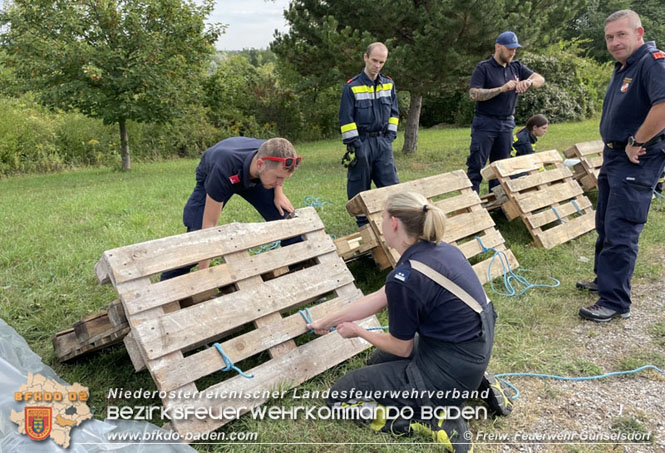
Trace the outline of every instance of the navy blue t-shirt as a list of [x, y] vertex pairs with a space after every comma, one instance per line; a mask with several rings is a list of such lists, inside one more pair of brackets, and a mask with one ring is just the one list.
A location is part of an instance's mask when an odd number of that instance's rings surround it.
[[665, 53], [657, 49], [654, 42], [647, 42], [638, 48], [627, 60], [623, 70], [621, 63], [617, 62], [604, 100], [600, 128], [600, 133], [604, 142], [626, 142], [630, 135], [634, 135], [644, 121], [649, 111], [653, 105], [665, 102]]
[[[511, 80], [519, 81], [528, 79], [534, 72], [518, 60], [513, 60], [510, 64], [505, 67], [501, 66], [492, 56], [488, 59], [480, 62], [476, 67], [472, 75], [470, 83], [470, 88], [476, 88], [489, 89], [499, 87]], [[500, 94], [489, 100], [475, 103], [475, 115], [498, 116], [507, 116], [514, 115], [517, 98], [517, 93], [514, 89]]]
[[205, 151], [196, 172], [197, 184], [203, 184], [206, 193], [215, 201], [226, 203], [234, 193], [250, 188], [257, 184], [258, 180], [254, 181], [250, 180], [249, 171], [251, 160], [265, 140], [256, 139], [247, 137], [233, 137], [221, 141]]
[[481, 284], [471, 266], [459, 249], [444, 242], [437, 244], [421, 241], [408, 248], [401, 257], [395, 268], [387, 277], [385, 288], [387, 297], [389, 314], [389, 332], [395, 337], [402, 340], [412, 339], [415, 334], [451, 343], [459, 343], [471, 340], [480, 336], [482, 331], [480, 316], [457, 297], [421, 273], [411, 268], [409, 260], [413, 259], [423, 263], [445, 276], [470, 294], [482, 307], [486, 307], [486, 297]]

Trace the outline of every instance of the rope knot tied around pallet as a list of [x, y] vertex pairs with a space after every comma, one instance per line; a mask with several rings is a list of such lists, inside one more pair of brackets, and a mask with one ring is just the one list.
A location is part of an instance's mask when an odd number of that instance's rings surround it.
[[[524, 277], [511, 270], [508, 260], [504, 252], [492, 247], [486, 247], [480, 237], [476, 235], [476, 239], [480, 245], [483, 253], [490, 252], [494, 253], [490, 261], [488, 268], [488, 280], [493, 291], [500, 295], [509, 297], [520, 296], [529, 290], [535, 287], [541, 287], [554, 288], [560, 286], [560, 281], [552, 277], [550, 277], [553, 282], [552, 284], [532, 284]], [[498, 291], [494, 286], [492, 275], [492, 266], [498, 255], [502, 267], [503, 281], [505, 291]], [[513, 282], [525, 287], [519, 293], [513, 283]], [[528, 269], [521, 269], [524, 273]]]
[[[306, 325], [308, 325], [314, 322], [309, 308], [306, 307], [302, 310], [298, 311], [305, 321]], [[371, 327], [365, 329], [369, 331], [378, 330], [387, 330], [389, 326], [381, 326], [377, 327]], [[332, 327], [328, 330], [331, 332], [335, 331], [337, 329], [334, 327]], [[307, 333], [314, 333], [314, 329], [310, 329]]]
[[213, 345], [221, 355], [225, 363], [226, 367], [220, 371], [227, 371], [234, 370], [240, 375], [244, 377], [249, 379], [254, 378], [254, 375], [248, 375], [236, 366], [233, 362], [226, 354], [223, 350], [220, 344], [216, 342]]

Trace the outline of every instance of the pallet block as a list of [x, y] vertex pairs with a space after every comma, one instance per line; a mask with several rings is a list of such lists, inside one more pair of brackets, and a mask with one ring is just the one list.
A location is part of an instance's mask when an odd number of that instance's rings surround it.
[[115, 300], [101, 312], [87, 317], [75, 323], [72, 328], [59, 332], [52, 336], [52, 342], [57, 357], [60, 362], [65, 362], [81, 356], [110, 346], [121, 342], [129, 331], [129, 325], [125, 316], [123, 307], [119, 300]]
[[501, 208], [503, 204], [509, 201], [503, 189], [500, 185], [497, 185], [489, 192], [480, 197], [482, 206], [490, 212]]
[[[313, 318], [317, 319], [362, 297], [362, 293], [354, 286], [353, 278], [313, 208], [298, 209], [293, 219], [251, 224], [234, 223], [106, 251], [96, 266], [98, 279], [112, 283], [118, 292], [131, 326], [131, 341], [151, 374], [159, 391], [173, 392], [162, 400], [164, 407], [172, 411], [205, 409], [214, 415], [203, 419], [172, 420], [172, 427], [181, 434], [209, 432], [234, 419], [230, 412], [244, 413], [267, 400], [266, 392], [293, 387], [344, 361], [369, 347], [369, 343], [359, 338], [346, 340], [336, 334], [320, 336], [307, 335], [306, 323], [297, 310], [308, 306]], [[155, 277], [164, 271], [211, 258], [222, 263], [159, 283]], [[233, 291], [182, 309], [178, 301], [218, 288], [231, 288]], [[305, 241], [254, 255], [250, 254], [249, 249], [301, 234]], [[231, 360], [254, 379], [247, 379], [233, 371], [221, 372], [226, 363], [215, 347], [203, 347], [217, 341]], [[366, 327], [379, 326], [377, 319], [373, 316], [358, 323]], [[185, 399], [185, 392], [198, 392], [201, 385], [204, 398]]]
[[[497, 177], [509, 201], [501, 206], [509, 221], [520, 216], [537, 246], [549, 249], [594, 229], [595, 225], [595, 213], [590, 202], [568, 168], [564, 166], [562, 156], [555, 150], [542, 152], [496, 161], [480, 172], [486, 180]], [[513, 180], [510, 176], [526, 174]]]
[[[431, 202], [443, 210], [448, 219], [445, 230], [443, 240], [458, 247], [468, 260], [483, 253], [480, 243], [475, 237], [480, 238], [486, 247], [492, 247], [505, 253], [511, 269], [516, 269], [519, 265], [512, 252], [505, 247], [503, 236], [494, 228], [495, 224], [486, 209], [481, 206], [481, 201], [476, 192], [471, 189], [471, 182], [461, 169], [451, 172], [359, 193], [347, 203], [347, 211], [353, 216], [362, 215], [366, 216], [391, 267], [395, 266], [399, 258], [399, 254], [385, 243], [382, 230], [382, 212], [387, 200], [391, 195], [406, 191], [414, 191], [422, 194]], [[474, 270], [482, 283], [488, 282], [488, 270], [491, 256], [473, 265]], [[502, 266], [496, 264], [492, 269], [492, 279], [502, 275]]]
[[574, 178], [578, 181], [585, 191], [589, 191], [598, 187], [597, 179], [603, 160], [603, 154], [604, 144], [601, 140], [583, 142], [574, 145], [564, 151], [564, 155], [568, 158], [575, 158], [581, 161], [574, 166]]

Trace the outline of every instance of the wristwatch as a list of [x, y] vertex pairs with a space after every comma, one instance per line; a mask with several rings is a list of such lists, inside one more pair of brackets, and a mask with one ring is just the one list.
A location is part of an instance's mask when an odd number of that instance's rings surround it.
[[632, 135], [628, 137], [627, 144], [628, 146], [639, 147], [644, 147], [645, 143], [646, 142], [637, 142], [634, 136], [632, 136]]

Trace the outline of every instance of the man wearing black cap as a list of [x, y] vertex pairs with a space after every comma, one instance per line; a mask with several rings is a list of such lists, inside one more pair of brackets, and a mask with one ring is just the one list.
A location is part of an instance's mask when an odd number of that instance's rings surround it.
[[[467, 174], [472, 183], [473, 189], [478, 192], [482, 177], [480, 172], [487, 162], [488, 156], [490, 162], [510, 157], [513, 132], [515, 125], [514, 116], [517, 95], [525, 92], [530, 88], [538, 88], [544, 84], [545, 79], [514, 58], [517, 48], [521, 47], [514, 32], [507, 31], [500, 34], [496, 41], [494, 54], [477, 65], [472, 75], [469, 94], [472, 100], [476, 102], [474, 119], [472, 124], [470, 154], [467, 160]], [[490, 180], [490, 188], [498, 183]]]

